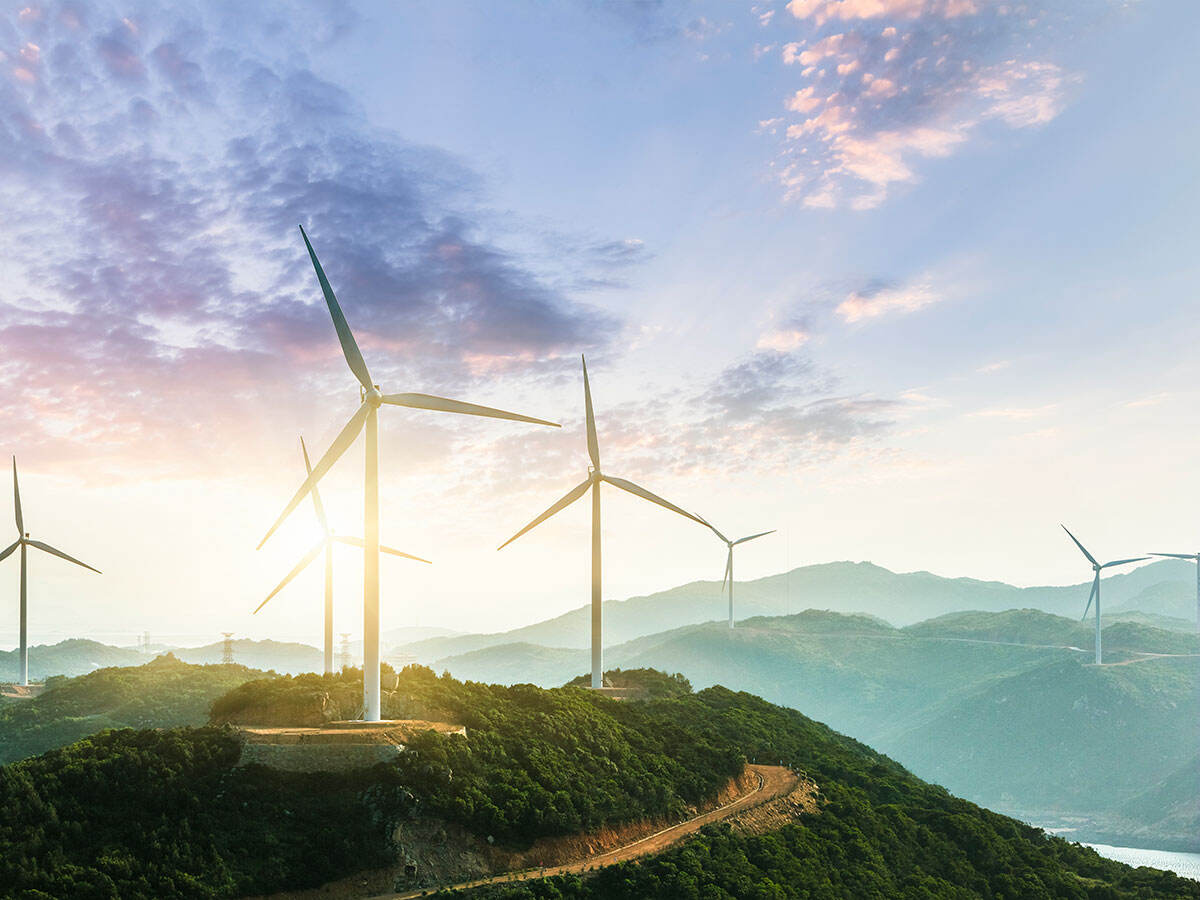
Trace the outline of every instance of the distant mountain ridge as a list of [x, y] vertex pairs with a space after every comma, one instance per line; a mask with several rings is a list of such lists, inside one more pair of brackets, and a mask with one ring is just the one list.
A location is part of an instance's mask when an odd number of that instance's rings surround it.
[[[1083, 614], [1091, 580], [1076, 585], [1022, 588], [1000, 582], [938, 576], [928, 572], [896, 573], [868, 562], [835, 562], [803, 567], [737, 585], [736, 615], [739, 620], [759, 616], [783, 616], [809, 608], [870, 615], [902, 627], [959, 610], [1001, 611], [1028, 607], [1069, 618]], [[719, 581], [697, 581], [656, 593], [620, 601], [606, 600], [603, 606], [605, 644], [611, 646], [685, 625], [724, 619], [727, 609]], [[1165, 560], [1105, 578], [1103, 585], [1104, 610], [1139, 610], [1138, 601], [1151, 604], [1144, 612], [1195, 620], [1195, 564], [1187, 561]], [[396, 648], [425, 662], [507, 643], [529, 643], [558, 648], [586, 648], [590, 635], [590, 607], [582, 606], [556, 617], [506, 632], [449, 636], [411, 642]]]

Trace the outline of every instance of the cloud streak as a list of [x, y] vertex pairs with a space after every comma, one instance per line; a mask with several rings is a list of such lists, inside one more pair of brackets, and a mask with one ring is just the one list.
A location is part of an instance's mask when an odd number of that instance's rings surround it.
[[784, 43], [777, 57], [787, 69], [794, 70], [800, 85], [783, 100], [782, 147], [773, 167], [787, 197], [812, 208], [877, 208], [897, 186], [917, 181], [924, 162], [956, 154], [992, 123], [1011, 129], [1027, 129], [1047, 124], [1063, 110], [1075, 77], [1050, 59], [1049, 22], [1060, 24], [1042, 4], [1000, 4], [961, 0], [791, 0], [784, 23], [803, 37]]

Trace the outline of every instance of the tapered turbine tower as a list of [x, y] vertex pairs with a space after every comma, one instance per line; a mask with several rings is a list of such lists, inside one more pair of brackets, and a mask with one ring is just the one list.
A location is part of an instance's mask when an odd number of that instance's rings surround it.
[[469, 403], [418, 393], [385, 394], [372, 380], [367, 366], [308, 238], [301, 226], [301, 232], [349, 368], [359, 383], [360, 405], [260, 542], [260, 548], [348, 448], [360, 432], [365, 432], [364, 515], [364, 717], [367, 721], [381, 721], [379, 605], [379, 560], [378, 409], [385, 405], [512, 420], [557, 427], [557, 423]]
[[[315, 514], [323, 535], [300, 561], [255, 609], [254, 615], [261, 609], [324, 551], [324, 673], [329, 674], [334, 672], [333, 622], [333, 551], [336, 543], [362, 548], [366, 544], [362, 539], [336, 535], [329, 526], [318, 488], [314, 483], [311, 493]], [[380, 544], [381, 552], [426, 563], [430, 561]], [[307, 474], [311, 475], [312, 469], [304, 441], [301, 436], [300, 441]]]
[[19, 489], [16, 461], [13, 457], [14, 498], [15, 520], [18, 531], [18, 539], [0, 553], [0, 562], [20, 547], [19, 622], [19, 660], [21, 685], [28, 685], [27, 602], [27, 548], [33, 547], [100, 574], [99, 570], [92, 567], [43, 542], [31, 539], [29, 533], [25, 532]]
[[1098, 666], [1102, 661], [1101, 636], [1100, 576], [1102, 570], [1108, 568], [1144, 560], [1149, 557], [1130, 558], [1112, 561], [1100, 564], [1063, 524], [1063, 529], [1091, 564], [1094, 572], [1093, 582], [1087, 605], [1081, 620], [1085, 620], [1094, 598], [1096, 607], [1095, 624], [1095, 662]]
[[583, 373], [588, 455], [591, 461], [588, 477], [558, 501], [497, 548], [502, 549], [541, 523], [572, 504], [590, 489], [592, 493], [591, 568], [591, 653], [592, 663], [591, 688], [602, 688], [603, 675], [601, 575], [601, 534], [600, 485], [605, 482], [703, 525], [707, 526], [707, 522], [630, 481], [602, 473], [589, 380], [584, 359]]
[[1186, 554], [1162, 553], [1151, 553], [1149, 556], [1191, 560], [1197, 563], [1197, 570], [1196, 623], [1197, 631], [1200, 632], [1200, 553]]
[[706, 523], [715, 535], [726, 544], [728, 549], [725, 573], [722, 585], [723, 592], [728, 582], [728, 628], [734, 628], [734, 601], [733, 550], [736, 546], [775, 532], [773, 530], [755, 534], [734, 540], [730, 540], [709, 523]]

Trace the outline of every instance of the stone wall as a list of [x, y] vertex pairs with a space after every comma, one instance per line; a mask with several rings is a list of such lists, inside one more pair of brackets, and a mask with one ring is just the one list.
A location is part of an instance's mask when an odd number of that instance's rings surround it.
[[387, 743], [337, 744], [288, 743], [282, 744], [255, 742], [244, 742], [239, 765], [259, 764], [286, 771], [311, 772], [342, 772], [372, 767], [377, 764], [394, 760], [403, 750], [402, 746]]

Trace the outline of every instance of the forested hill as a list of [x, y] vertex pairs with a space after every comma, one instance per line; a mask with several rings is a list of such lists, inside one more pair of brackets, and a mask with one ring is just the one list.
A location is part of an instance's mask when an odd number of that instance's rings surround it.
[[0, 706], [0, 764], [57, 748], [105, 729], [125, 727], [148, 728], [206, 724], [213, 700], [248, 680], [265, 677], [263, 672], [238, 665], [189, 665], [168, 654], [143, 665], [106, 668], [73, 678], [59, 677], [48, 679], [45, 692], [31, 699], [16, 701]]
[[[434, 710], [467, 726], [467, 736], [426, 733], [396, 761], [355, 775], [300, 775], [235, 765], [241, 748], [233, 730], [221, 728], [109, 731], [57, 751], [0, 768], [0, 882], [12, 896], [106, 898], [234, 897], [303, 888], [397, 860], [391, 839], [397, 824], [430, 821], [514, 848], [536, 839], [635, 819], [676, 816], [713, 795], [750, 758], [780, 760], [806, 772], [820, 788], [821, 807], [774, 832], [754, 837], [715, 830], [640, 866], [623, 866], [582, 881], [529, 884], [505, 895], [546, 897], [811, 898], [931, 897], [1200, 898], [1200, 884], [1148, 869], [1135, 870], [964, 801], [921, 781], [887, 758], [795, 712], [719, 686], [691, 694], [680, 679], [658, 680], [659, 699], [620, 703], [575, 686], [551, 690], [464, 683], [413, 666], [401, 674], [392, 709]], [[266, 697], [313, 693], [313, 677], [260, 682]], [[245, 709], [257, 703], [254, 686], [241, 688], [234, 706]], [[353, 682], [353, 674], [325, 679], [337, 691]]]

